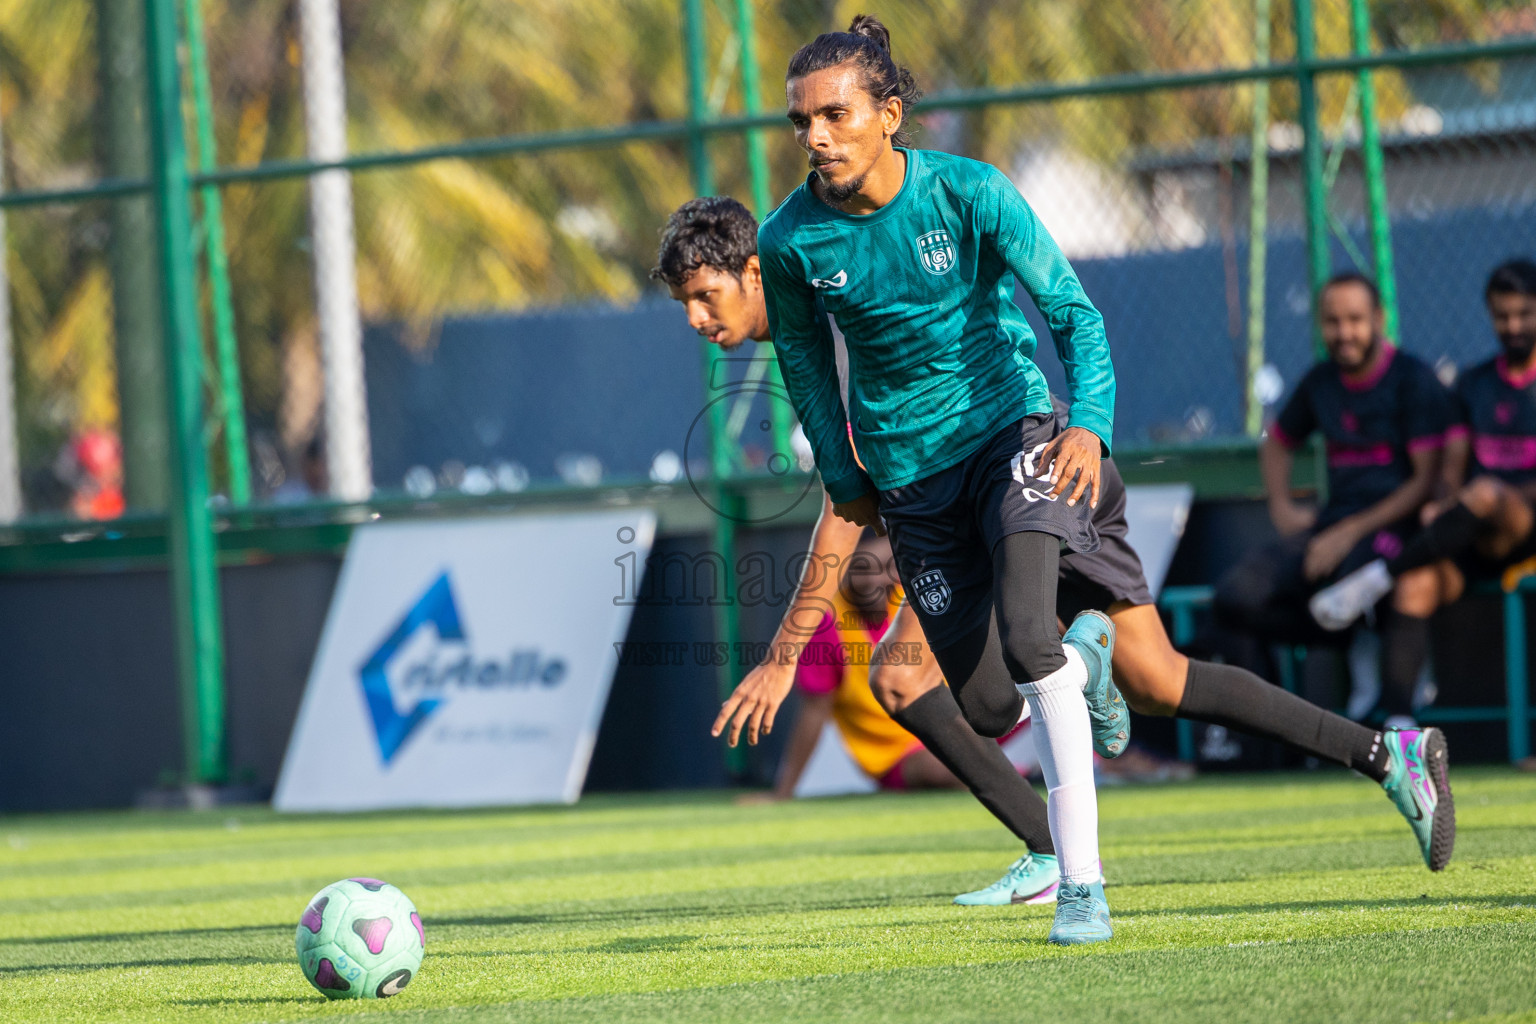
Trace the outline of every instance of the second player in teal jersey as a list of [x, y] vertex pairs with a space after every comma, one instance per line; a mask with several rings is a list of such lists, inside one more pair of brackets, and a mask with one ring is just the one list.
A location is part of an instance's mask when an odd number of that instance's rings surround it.
[[[1053, 241], [1007, 178], [986, 164], [907, 148], [904, 121], [917, 92], [910, 74], [891, 60], [888, 31], [873, 17], [859, 16], [846, 33], [824, 34], [793, 55], [786, 78], [789, 118], [813, 168], [807, 180], [761, 227], [758, 243], [769, 323], [783, 376], [838, 516], [888, 531], [907, 595], [950, 686], [999, 726], [1012, 726], [1028, 701], [1049, 796], [1049, 818], [1062, 878], [1051, 942], [1102, 942], [1113, 934], [1099, 874], [1090, 716], [1124, 718], [1124, 704], [1109, 675], [1115, 627], [1105, 614], [1085, 611], [1061, 637], [1056, 626], [1057, 574], [1062, 551], [1097, 552], [1100, 543], [1091, 518], [1113, 424], [1114, 376], [1101, 318]], [[1067, 371], [1071, 408], [1068, 428], [1058, 431], [1044, 377], [1032, 360], [1036, 340], [1011, 296], [1010, 274], [1024, 284], [1044, 316]], [[847, 412], [841, 399], [829, 313], [845, 336], [849, 367]], [[847, 431], [848, 413], [867, 474], [855, 462]]]

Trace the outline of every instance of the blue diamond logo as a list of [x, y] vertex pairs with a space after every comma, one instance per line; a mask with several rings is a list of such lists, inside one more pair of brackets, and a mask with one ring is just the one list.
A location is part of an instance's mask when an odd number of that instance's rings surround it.
[[388, 665], [417, 630], [431, 623], [441, 640], [464, 640], [465, 636], [454, 599], [448, 574], [444, 571], [405, 614], [398, 624], [361, 667], [359, 672], [363, 690], [374, 727], [383, 763], [388, 765], [405, 743], [442, 702], [442, 698], [430, 697], [420, 699], [403, 713], [396, 705], [388, 680]]

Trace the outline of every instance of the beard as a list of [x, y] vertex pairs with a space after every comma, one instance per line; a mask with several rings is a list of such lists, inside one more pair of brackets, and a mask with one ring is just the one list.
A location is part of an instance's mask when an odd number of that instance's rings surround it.
[[822, 177], [818, 170], [818, 180], [821, 186], [823, 199], [832, 205], [842, 205], [861, 192], [867, 178], [867, 172], [841, 184], [835, 184]]
[[1381, 336], [1377, 335], [1372, 337], [1368, 345], [1362, 350], [1358, 360], [1351, 364], [1347, 365], [1334, 356], [1334, 360], [1345, 373], [1355, 373], [1370, 365], [1380, 351], [1382, 340]]
[[1522, 365], [1528, 362], [1536, 348], [1536, 335], [1528, 333], [1520, 334], [1500, 334], [1498, 339], [1502, 350], [1509, 362]]

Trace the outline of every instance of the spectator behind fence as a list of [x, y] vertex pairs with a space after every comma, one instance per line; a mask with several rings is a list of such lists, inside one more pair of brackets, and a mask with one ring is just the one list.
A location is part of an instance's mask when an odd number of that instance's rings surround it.
[[[744, 798], [749, 802], [790, 799], [818, 744], [826, 721], [832, 720], [858, 767], [883, 789], [964, 788], [961, 782], [915, 737], [890, 717], [876, 700], [869, 686], [871, 651], [885, 633], [902, 599], [889, 541], [867, 532], [850, 558], [843, 583], [802, 654], [795, 675], [801, 701], [772, 792]], [[899, 653], [895, 656], [930, 656], [925, 649]]]
[[[1235, 639], [1233, 655], [1263, 673], [1270, 644], [1337, 642], [1311, 617], [1306, 602], [1315, 591], [1376, 558], [1396, 556], [1418, 526], [1418, 512], [1434, 495], [1445, 437], [1454, 417], [1451, 397], [1427, 364], [1395, 348], [1383, 333], [1383, 315], [1376, 285], [1361, 274], [1344, 272], [1329, 280], [1320, 295], [1319, 314], [1328, 359], [1311, 368], [1286, 402], [1260, 448], [1260, 461], [1270, 516], [1282, 538], [1244, 557], [1218, 584], [1215, 602], [1218, 623]], [[1419, 613], [1424, 601], [1400, 580], [1378, 610], [1382, 637], [1382, 707], [1390, 727], [1411, 725], [1413, 688], [1428, 645], [1428, 617]], [[1317, 430], [1326, 442], [1328, 499], [1320, 511], [1297, 503], [1291, 495], [1292, 455]]]
[[1378, 558], [1318, 593], [1310, 603], [1315, 617], [1326, 629], [1344, 630], [1395, 587], [1412, 603], [1411, 614], [1422, 617], [1459, 598], [1469, 582], [1498, 580], [1508, 572], [1516, 577], [1536, 571], [1536, 392], [1536, 263], [1520, 258], [1494, 269], [1485, 288], [1485, 300], [1500, 351], [1496, 356], [1460, 374], [1455, 390], [1460, 421], [1449, 430], [1444, 469], [1446, 497], [1425, 507], [1422, 518], [1428, 525], [1394, 557]]

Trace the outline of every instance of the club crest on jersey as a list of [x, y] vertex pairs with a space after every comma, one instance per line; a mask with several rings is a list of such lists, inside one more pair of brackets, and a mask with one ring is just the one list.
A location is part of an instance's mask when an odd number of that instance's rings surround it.
[[956, 250], [947, 230], [941, 229], [924, 233], [915, 240], [923, 267], [928, 273], [938, 276], [946, 275], [953, 267], [956, 260]]
[[947, 611], [951, 603], [952, 591], [941, 570], [935, 569], [918, 574], [913, 580], [913, 587], [915, 598], [919, 604], [928, 614], [939, 615]]

